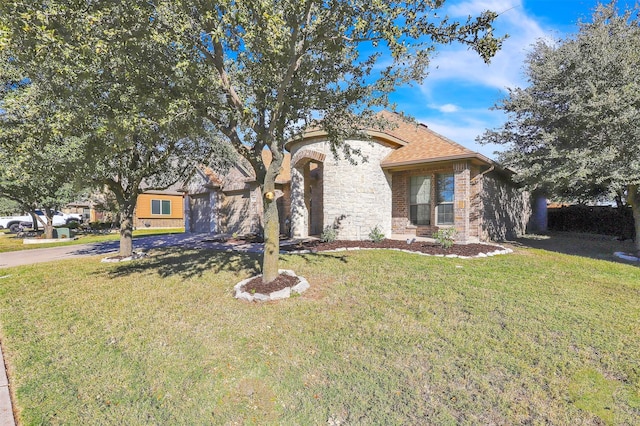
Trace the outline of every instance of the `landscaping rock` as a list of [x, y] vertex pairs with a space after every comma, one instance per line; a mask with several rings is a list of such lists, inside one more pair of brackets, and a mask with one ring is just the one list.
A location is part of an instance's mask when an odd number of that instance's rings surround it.
[[[264, 294], [259, 292], [251, 293], [246, 290], [246, 286], [253, 289], [257, 288], [252, 283], [253, 280], [262, 276], [262, 275], [255, 276], [241, 281], [234, 286], [234, 297], [242, 300], [259, 302], [280, 300], [290, 298], [292, 291], [299, 294], [307, 290], [310, 286], [307, 280], [302, 277], [298, 277], [293, 270], [279, 270], [280, 276], [296, 277], [298, 282], [294, 286], [289, 285], [283, 288], [272, 291], [268, 294]], [[273, 287], [273, 283], [269, 283], [267, 287]], [[292, 281], [290, 280], [280, 280], [282, 282]]]

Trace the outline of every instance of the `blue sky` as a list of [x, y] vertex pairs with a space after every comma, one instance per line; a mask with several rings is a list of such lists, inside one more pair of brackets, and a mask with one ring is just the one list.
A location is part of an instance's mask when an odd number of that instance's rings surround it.
[[[475, 53], [460, 46], [449, 46], [440, 48], [432, 63], [430, 74], [422, 85], [418, 87], [399, 89], [391, 98], [397, 105], [398, 110], [407, 113], [437, 132], [473, 150], [495, 159], [494, 152], [504, 147], [478, 144], [474, 140], [487, 129], [499, 127], [507, 116], [501, 111], [489, 110], [497, 101], [505, 96], [507, 87], [525, 87], [527, 83], [523, 73], [524, 60], [533, 43], [539, 39], [556, 40], [578, 32], [578, 21], [589, 22], [598, 0], [447, 0], [444, 10], [449, 17], [464, 21], [468, 15], [477, 15], [480, 11], [490, 9], [500, 14], [495, 23], [495, 34], [509, 34], [509, 38], [504, 42], [502, 50], [495, 56], [490, 65], [486, 65]], [[636, 0], [618, 0], [618, 6], [622, 11], [627, 5], [632, 7]]]

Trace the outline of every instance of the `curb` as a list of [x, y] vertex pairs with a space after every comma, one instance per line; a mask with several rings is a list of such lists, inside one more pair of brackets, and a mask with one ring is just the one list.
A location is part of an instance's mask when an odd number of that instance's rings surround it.
[[16, 424], [13, 414], [12, 405], [10, 395], [9, 384], [6, 372], [6, 366], [5, 368], [4, 357], [0, 346], [0, 420], [0, 426], [15, 426]]

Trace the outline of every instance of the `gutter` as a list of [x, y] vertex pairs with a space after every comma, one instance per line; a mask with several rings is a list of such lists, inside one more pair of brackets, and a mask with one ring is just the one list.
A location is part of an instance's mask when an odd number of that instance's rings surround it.
[[464, 159], [476, 159], [488, 164], [492, 165], [491, 168], [495, 167], [495, 162], [488, 158], [483, 155], [476, 152], [469, 154], [469, 153], [446, 156], [428, 159], [421, 159], [411, 160], [400, 162], [389, 163], [385, 164], [384, 162], [381, 163], [381, 167], [390, 169], [399, 167], [430, 163], [448, 161]]

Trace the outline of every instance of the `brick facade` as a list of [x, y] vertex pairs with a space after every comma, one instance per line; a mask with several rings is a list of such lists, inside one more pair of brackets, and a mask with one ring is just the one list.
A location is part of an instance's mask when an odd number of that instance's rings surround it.
[[454, 226], [457, 233], [456, 240], [462, 242], [469, 242], [470, 236], [469, 228], [470, 198], [470, 167], [468, 162], [453, 163], [454, 177]]
[[532, 211], [531, 195], [527, 192], [514, 186], [509, 177], [497, 172], [491, 172], [482, 176], [475, 185], [478, 186], [477, 193], [477, 202], [479, 206], [477, 214], [479, 218], [477, 228], [480, 241], [502, 241], [511, 239], [525, 234], [527, 227], [532, 219]]
[[[396, 172], [392, 172], [392, 187], [393, 191], [392, 202], [392, 219], [393, 233], [398, 234], [405, 234], [430, 237], [439, 229], [437, 222], [435, 207], [436, 193], [436, 176], [439, 174], [454, 173], [454, 167], [452, 163], [442, 164], [423, 166], [408, 170]], [[414, 176], [430, 176], [432, 184], [431, 187], [431, 208], [430, 225], [414, 225], [410, 223], [410, 179]], [[457, 197], [459, 180], [456, 180], [456, 185], [454, 192]], [[455, 213], [455, 200], [454, 202], [454, 215]]]

